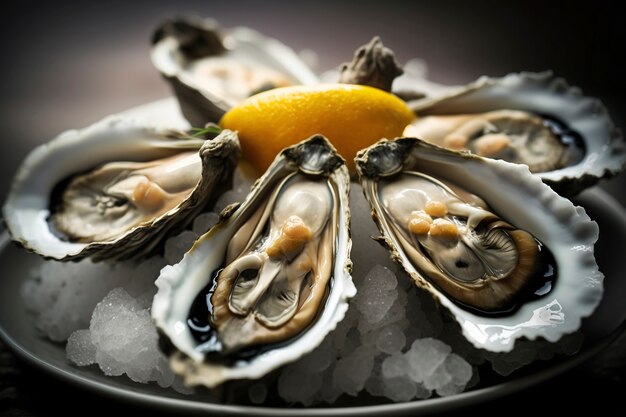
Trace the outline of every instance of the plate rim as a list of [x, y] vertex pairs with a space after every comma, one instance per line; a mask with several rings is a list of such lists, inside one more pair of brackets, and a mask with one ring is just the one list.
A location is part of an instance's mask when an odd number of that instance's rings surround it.
[[[433, 413], [456, 410], [464, 406], [474, 405], [485, 399], [491, 400], [512, 394], [533, 385], [550, 379], [585, 362], [606, 347], [626, 329], [626, 320], [609, 334], [589, 346], [583, 346], [582, 350], [572, 356], [559, 359], [543, 369], [504, 382], [446, 397], [441, 397], [398, 403], [340, 407], [322, 406], [312, 408], [288, 407], [283, 408], [243, 405], [234, 405], [204, 402], [193, 399], [162, 397], [154, 394], [131, 391], [77, 374], [40, 358], [14, 339], [4, 328], [0, 325], [0, 337], [7, 347], [21, 359], [34, 367], [75, 386], [99, 395], [112, 397], [141, 407], [192, 412], [212, 412], [228, 415], [289, 416], [295, 411], [304, 416], [357, 415], [379, 415], [383, 413], [391, 415], [407, 414], [413, 412]], [[616, 214], [626, 223], [626, 211], [609, 193], [596, 187], [589, 191], [590, 197], [601, 198], [608, 208]], [[0, 252], [4, 251], [11, 242], [8, 231], [0, 231]]]
[[[223, 415], [287, 416], [296, 413], [304, 416], [359, 415], [368, 415], [377, 416], [383, 413], [391, 415], [405, 415], [418, 412], [429, 413], [445, 412], [476, 404], [483, 400], [491, 400], [507, 396], [536, 384], [550, 379], [583, 363], [595, 355], [615, 340], [626, 328], [626, 319], [608, 334], [589, 345], [584, 345], [579, 352], [571, 356], [546, 361], [546, 367], [542, 369], [485, 387], [446, 397], [441, 397], [398, 403], [340, 407], [318, 406], [313, 408], [291, 407], [282, 408], [244, 405], [232, 405], [204, 402], [193, 399], [160, 397], [156, 394], [132, 391], [86, 377], [45, 361], [20, 344], [0, 325], [0, 338], [15, 355], [35, 368], [72, 385], [102, 396], [114, 398], [129, 404], [154, 409], [183, 412], [200, 412]], [[175, 97], [168, 97], [140, 105], [119, 113], [125, 117], [137, 119], [163, 126], [176, 127], [184, 129], [188, 124], [181, 115]], [[588, 191], [588, 196], [603, 200], [603, 204], [626, 224], [626, 211], [612, 195], [596, 186]], [[4, 230], [0, 217], [0, 254], [11, 242], [8, 231]], [[145, 120], [146, 115], [152, 116]], [[156, 117], [157, 114], [165, 117]]]

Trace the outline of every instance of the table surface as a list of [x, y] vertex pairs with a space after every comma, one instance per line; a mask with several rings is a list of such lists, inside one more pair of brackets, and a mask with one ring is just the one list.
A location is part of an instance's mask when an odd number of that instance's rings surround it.
[[[429, 64], [431, 79], [442, 83], [459, 84], [468, 82], [483, 74], [497, 76], [516, 71], [552, 69], [588, 94], [603, 98], [618, 126], [626, 126], [626, 84], [621, 79], [621, 69], [614, 65], [613, 55], [624, 52], [626, 30], [612, 2], [596, 1], [584, 8], [568, 1], [567, 7], [539, 2], [485, 2], [478, 6], [474, 2], [402, 1], [392, 3], [363, 1], [301, 3], [272, 0], [261, 2], [225, 2], [214, 4], [198, 1], [170, 2], [155, 0], [148, 2], [81, 2], [15, 2], [0, 18], [0, 51], [5, 58], [0, 74], [0, 125], [4, 126], [0, 146], [0, 200], [4, 200], [15, 170], [28, 151], [66, 129], [85, 126], [107, 115], [170, 95], [169, 89], [149, 62], [149, 36], [153, 26], [164, 17], [192, 12], [205, 16], [213, 16], [225, 27], [245, 25], [282, 40], [298, 50], [310, 49], [317, 52], [319, 59], [318, 71], [329, 69], [350, 58], [354, 49], [377, 33], [395, 51], [400, 63], [418, 55]], [[588, 363], [534, 388], [467, 410], [489, 415], [501, 414], [514, 403], [515, 410], [535, 412], [539, 409], [534, 400], [551, 398], [543, 412], [561, 412], [587, 402], [602, 403], [604, 410], [623, 405], [623, 394], [626, 390], [626, 334]], [[102, 398], [65, 384], [21, 362], [0, 343], [0, 414], [12, 416], [40, 416], [63, 412], [84, 412], [86, 403], [92, 411], [142, 413], [141, 409]], [[623, 176], [601, 185], [626, 207], [625, 180]]]

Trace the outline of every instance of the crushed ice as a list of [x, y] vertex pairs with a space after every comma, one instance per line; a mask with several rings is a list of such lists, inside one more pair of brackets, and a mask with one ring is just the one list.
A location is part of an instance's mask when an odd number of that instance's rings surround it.
[[[559, 353], [574, 354], [582, 343], [578, 335], [568, 336], [559, 344], [518, 341], [512, 354], [493, 354], [477, 350], [464, 340], [456, 324], [443, 316], [432, 298], [416, 288], [406, 274], [393, 264], [386, 250], [369, 238], [378, 234], [369, 214], [369, 209], [358, 186], [353, 183], [350, 198], [352, 225], [353, 251], [354, 270], [352, 275], [358, 290], [345, 318], [314, 352], [281, 369], [276, 382], [270, 377], [249, 384], [247, 390], [248, 400], [253, 404], [263, 404], [273, 388], [287, 402], [308, 405], [322, 402], [333, 403], [343, 395], [356, 396], [363, 393], [400, 402], [459, 393], [478, 382], [477, 366], [488, 360], [496, 372], [504, 376], [537, 359], [549, 359]], [[166, 358], [158, 349], [158, 338], [149, 310], [156, 288], [153, 283], [164, 265], [178, 262], [196, 239], [218, 221], [218, 211], [244, 198], [252, 184], [236, 174], [233, 188], [219, 198], [213, 211], [199, 215], [188, 230], [167, 240], [163, 256], [156, 256], [142, 262], [91, 263], [88, 259], [77, 263], [44, 262], [24, 285], [22, 291], [26, 305], [37, 317], [37, 327], [53, 341], [67, 341], [67, 358], [77, 366], [98, 365], [106, 375], [126, 375], [134, 381], [145, 383], [153, 381], [164, 387], [170, 386], [181, 392], [189, 392], [169, 369]]]

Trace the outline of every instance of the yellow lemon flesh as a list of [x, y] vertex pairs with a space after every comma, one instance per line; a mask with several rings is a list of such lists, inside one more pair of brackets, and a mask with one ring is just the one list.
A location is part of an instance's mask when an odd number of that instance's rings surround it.
[[242, 158], [254, 167], [258, 174], [264, 172], [282, 149], [306, 139], [315, 134], [321, 134], [327, 137], [346, 160], [351, 171], [354, 171], [354, 158], [357, 152], [383, 138], [391, 139], [402, 135], [404, 128], [415, 118], [414, 114], [402, 100], [391, 94], [379, 89], [367, 86], [343, 84], [322, 84], [318, 85], [296, 86], [273, 89], [250, 97], [227, 112], [220, 121], [221, 127], [238, 131], [242, 152]]

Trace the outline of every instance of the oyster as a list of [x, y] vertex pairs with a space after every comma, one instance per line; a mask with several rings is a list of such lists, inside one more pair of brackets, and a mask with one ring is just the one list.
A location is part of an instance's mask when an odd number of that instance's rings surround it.
[[149, 128], [133, 121], [112, 117], [82, 130], [68, 131], [52, 141], [37, 148], [26, 158], [19, 170], [3, 210], [5, 220], [13, 239], [28, 249], [48, 258], [65, 261], [91, 256], [94, 260], [126, 258], [145, 255], [151, 252], [169, 230], [185, 226], [211, 199], [217, 189], [230, 179], [239, 155], [239, 144], [235, 133], [226, 131], [211, 141], [190, 137], [182, 132]]
[[229, 379], [256, 378], [313, 350], [344, 316], [348, 306], [348, 301], [356, 292], [351, 277], [348, 195], [349, 177], [345, 163], [323, 136], [316, 136], [284, 150], [256, 184], [242, 205], [225, 208], [220, 222], [198, 240], [180, 263], [163, 268], [156, 284], [159, 289], [152, 306], [152, 314], [170, 358], [171, 368], [185, 377], [186, 384], [213, 387]]
[[411, 106], [420, 117], [404, 131], [405, 136], [418, 137], [453, 150], [468, 150], [479, 155], [528, 165], [529, 169], [562, 195], [573, 195], [601, 179], [613, 176], [621, 171], [626, 160], [626, 147], [620, 131], [615, 128], [604, 106], [596, 99], [583, 96], [578, 88], [567, 86], [564, 80], [554, 77], [550, 72], [510, 74], [501, 79], [483, 77], [460, 91], [436, 97], [411, 102]]
[[477, 347], [498, 352], [511, 350], [516, 339], [542, 337], [552, 342], [578, 329], [581, 318], [591, 314], [601, 299], [603, 275], [599, 272], [593, 254], [593, 247], [598, 237], [597, 224], [589, 219], [584, 210], [554, 192], [523, 166], [447, 150], [417, 139], [403, 138], [395, 141], [384, 140], [359, 153], [356, 160], [363, 191], [371, 206], [373, 216], [383, 236], [380, 240], [420, 287], [434, 295], [459, 323], [466, 338]]
[[218, 31], [213, 20], [185, 20], [179, 19], [167, 21], [157, 28], [153, 36], [152, 61], [155, 66], [171, 84], [178, 98], [184, 116], [193, 126], [203, 126], [208, 122], [218, 122], [223, 114], [234, 105], [246, 98], [259, 92], [273, 88], [296, 84], [313, 84], [318, 82], [317, 78], [292, 50], [277, 40], [266, 37], [250, 29], [241, 27], [228, 30]]

